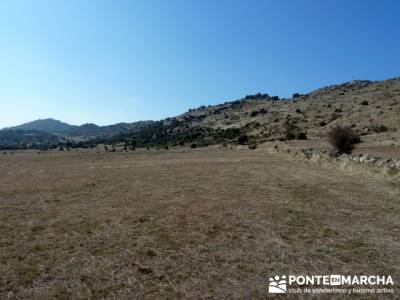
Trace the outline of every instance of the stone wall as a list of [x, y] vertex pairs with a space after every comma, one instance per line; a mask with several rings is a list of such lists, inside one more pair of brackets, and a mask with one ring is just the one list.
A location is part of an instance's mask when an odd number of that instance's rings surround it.
[[400, 159], [392, 159], [388, 158], [388, 159], [370, 155], [368, 154], [358, 154], [360, 155], [352, 154], [342, 154], [334, 151], [324, 150], [318, 150], [311, 148], [307, 148], [301, 150], [301, 151], [307, 159], [315, 158], [339, 160], [356, 162], [362, 164], [366, 164], [377, 167], [388, 167], [395, 170], [400, 171]]

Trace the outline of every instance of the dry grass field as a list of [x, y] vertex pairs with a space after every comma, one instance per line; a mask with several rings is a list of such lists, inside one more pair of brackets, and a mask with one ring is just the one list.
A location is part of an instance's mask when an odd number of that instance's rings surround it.
[[245, 149], [226, 150], [210, 149], [152, 151], [140, 150], [128, 153], [60, 152], [37, 153], [27, 152], [0, 156], [0, 298], [23, 299], [100, 299], [104, 298], [131, 299], [264, 299], [268, 297], [268, 277], [281, 274], [387, 274], [393, 277], [398, 297], [400, 274], [400, 187], [384, 179], [289, 159], [262, 149], [252, 151]]

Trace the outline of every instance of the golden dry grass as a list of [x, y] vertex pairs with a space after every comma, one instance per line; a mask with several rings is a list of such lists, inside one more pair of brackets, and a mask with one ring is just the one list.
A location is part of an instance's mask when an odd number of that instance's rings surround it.
[[65, 299], [107, 298], [172, 299], [178, 298], [195, 299], [239, 299], [266, 298], [268, 277], [277, 274], [391, 274], [397, 284], [400, 277], [400, 196], [399, 187], [379, 178], [346, 173], [341, 170], [287, 159], [260, 149], [254, 151], [240, 150], [197, 149], [199, 150], [143, 151], [124, 153], [67, 152], [63, 153], [19, 153], [0, 157], [0, 298]]

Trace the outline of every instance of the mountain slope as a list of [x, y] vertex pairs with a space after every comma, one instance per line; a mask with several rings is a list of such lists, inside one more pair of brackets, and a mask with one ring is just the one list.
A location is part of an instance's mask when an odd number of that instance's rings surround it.
[[241, 128], [248, 134], [260, 139], [274, 139], [282, 137], [285, 133], [288, 127], [294, 127], [307, 132], [310, 137], [318, 138], [325, 135], [327, 130], [334, 125], [343, 124], [351, 125], [358, 133], [363, 134], [384, 130], [400, 130], [400, 78], [375, 82], [367, 81], [353, 81], [316, 90], [304, 95], [296, 95], [292, 99], [278, 101], [273, 98], [262, 95], [214, 106], [202, 107], [188, 112], [177, 117], [176, 120], [185, 122], [193, 126], [209, 127], [214, 129]]
[[34, 130], [53, 134], [57, 133], [61, 133], [67, 130], [70, 130], [77, 127], [54, 119], [49, 118], [47, 119], [41, 119], [26, 123], [13, 127], [7, 129], [29, 130]]
[[373, 82], [359, 80], [321, 88], [304, 95], [294, 94], [292, 98], [281, 100], [277, 97], [272, 97], [266, 94], [249, 95], [242, 99], [213, 106], [203, 106], [196, 109], [191, 109], [182, 115], [157, 122], [139, 132], [129, 132], [105, 141], [110, 143], [123, 142], [127, 143], [136, 142], [141, 146], [152, 145], [181, 145], [191, 143], [203, 145], [226, 142], [250, 144], [271, 140], [281, 140], [307, 137], [313, 139], [318, 139], [326, 136], [328, 130], [337, 125], [349, 125], [358, 133], [362, 135], [386, 131], [395, 131], [400, 130], [400, 78]]
[[20, 149], [35, 148], [51, 147], [56, 146], [60, 139], [56, 136], [45, 132], [31, 130], [9, 129], [11, 130], [0, 130], [0, 149]]
[[[283, 140], [306, 136], [311, 139], [318, 139], [326, 136], [328, 130], [332, 127], [338, 125], [350, 125], [358, 134], [365, 135], [387, 131], [400, 131], [400, 77], [382, 81], [365, 81], [358, 80], [322, 88], [303, 95], [295, 94], [289, 99], [281, 99], [264, 94], [250, 95], [238, 100], [213, 106], [203, 106], [172, 118], [168, 118], [160, 121], [149, 121], [130, 123], [122, 123], [106, 126], [98, 126], [94, 124], [87, 124], [80, 126], [72, 126], [67, 124], [67, 129], [58, 134], [60, 143], [64, 139], [81, 147], [83, 142], [90, 146], [100, 143], [114, 144], [119, 143], [141, 146], [197, 144], [198, 146], [226, 142], [247, 144], [264, 142], [270, 140]], [[45, 120], [29, 123], [28, 127], [37, 124], [46, 124]], [[54, 127], [42, 127], [42, 130], [55, 131]], [[59, 121], [51, 120], [50, 125], [55, 123], [59, 125]], [[26, 128], [27, 124], [23, 124], [22, 128]], [[0, 144], [4, 143], [0, 136]]]
[[103, 126], [99, 126], [95, 124], [90, 123], [75, 127], [71, 129], [64, 131], [63, 135], [67, 137], [93, 138], [102, 137], [109, 137], [113, 136], [130, 131], [133, 131], [141, 128], [154, 121], [138, 121], [140, 122], [128, 123], [120, 123], [112, 125]]

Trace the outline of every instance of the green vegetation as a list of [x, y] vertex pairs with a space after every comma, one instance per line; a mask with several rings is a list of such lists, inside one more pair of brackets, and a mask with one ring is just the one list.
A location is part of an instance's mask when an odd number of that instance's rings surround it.
[[351, 153], [353, 149], [355, 144], [359, 143], [361, 141], [359, 135], [353, 132], [353, 130], [348, 126], [337, 126], [333, 128], [332, 128], [330, 132], [328, 133], [328, 137], [329, 141], [331, 144], [338, 152], [343, 153], [347, 153], [347, 154]]
[[190, 146], [194, 143], [199, 147], [225, 143], [231, 145], [239, 144], [246, 145], [276, 140], [299, 140], [320, 138], [327, 135], [329, 128], [341, 123], [351, 124], [354, 131], [361, 135], [400, 130], [398, 119], [400, 104], [397, 98], [399, 79], [385, 81], [385, 89], [381, 82], [356, 81], [319, 89], [307, 94], [294, 93], [291, 99], [281, 99], [261, 93], [246, 96], [240, 99], [215, 105], [204, 105], [172, 118], [168, 118], [158, 121], [146, 121], [130, 123], [122, 123], [106, 126], [99, 126], [95, 124], [86, 124], [75, 126], [51, 119], [35, 121], [11, 128], [0, 130], [0, 150], [20, 150], [33, 149], [44, 151], [55, 149], [63, 149], [67, 151], [83, 148], [92, 148], [107, 145], [106, 151], [132, 151], [138, 148], [149, 148], [165, 149], [169, 147]]

